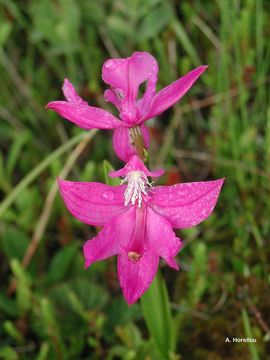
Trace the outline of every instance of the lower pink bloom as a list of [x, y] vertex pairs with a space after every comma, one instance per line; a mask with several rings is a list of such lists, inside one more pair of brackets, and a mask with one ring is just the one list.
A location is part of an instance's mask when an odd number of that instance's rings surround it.
[[162, 170], [150, 172], [135, 154], [123, 169], [110, 173], [112, 177], [121, 176], [125, 177], [121, 185], [113, 187], [101, 183], [73, 182], [61, 180], [58, 181], [62, 197], [68, 209], [76, 218], [85, 223], [96, 226], [104, 226], [95, 238], [87, 241], [84, 246], [85, 267], [89, 267], [93, 262], [103, 260], [111, 256], [118, 255], [118, 276], [125, 299], [130, 306], [148, 289], [157, 271], [160, 256], [166, 261], [170, 267], [178, 270], [178, 266], [174, 259], [182, 245], [181, 240], [174, 233], [173, 228], [183, 229], [197, 225], [210, 215], [216, 204], [224, 179], [220, 179], [213, 181], [186, 183], [177, 184], [172, 186], [162, 186], [152, 187], [147, 177], [156, 177], [162, 174]]

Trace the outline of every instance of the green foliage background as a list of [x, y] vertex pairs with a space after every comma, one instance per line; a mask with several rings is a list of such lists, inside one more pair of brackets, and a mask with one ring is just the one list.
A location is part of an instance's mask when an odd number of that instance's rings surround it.
[[[265, 0], [166, 1], [156, 0], [104, 0], [96, 1], [54, 0], [26, 1], [0, 0], [0, 192], [3, 200], [0, 206], [0, 359], [12, 360], [19, 359], [164, 359], [156, 340], [158, 336], [165, 336], [171, 327], [169, 313], [173, 314], [173, 327], [176, 338], [161, 342], [168, 359], [266, 359], [270, 351], [269, 257], [270, 220], [269, 180], [270, 168], [270, 124], [269, 81], [270, 59], [269, 25], [270, 3]], [[158, 87], [163, 87], [198, 65], [209, 64], [209, 68], [182, 101], [157, 119], [150, 122], [152, 143], [150, 153], [152, 166], [160, 165], [166, 168], [168, 174], [161, 180], [165, 185], [181, 181], [196, 181], [227, 176], [215, 213], [207, 221], [193, 229], [177, 233], [185, 239], [185, 245], [178, 257], [181, 271], [176, 273], [161, 264], [161, 271], [166, 281], [170, 300], [169, 306], [163, 283], [154, 285], [151, 294], [146, 295], [153, 308], [136, 304], [129, 309], [122, 298], [117, 279], [114, 258], [94, 265], [88, 271], [84, 270], [81, 249], [84, 241], [94, 236], [98, 230], [79, 223], [68, 214], [57, 192], [55, 177], [59, 175], [77, 181], [104, 181], [104, 169], [122, 165], [112, 152], [111, 135], [107, 132], [85, 132], [51, 112], [45, 112], [44, 107], [48, 101], [62, 98], [61, 87], [64, 77], [69, 78], [76, 86], [80, 94], [92, 104], [107, 108], [102, 95], [105, 87], [101, 80], [101, 66], [107, 58], [128, 56], [135, 50], [149, 51], [158, 59], [160, 69]], [[225, 337], [256, 337], [257, 343], [225, 343]], [[146, 328], [143, 312], [148, 320]]]

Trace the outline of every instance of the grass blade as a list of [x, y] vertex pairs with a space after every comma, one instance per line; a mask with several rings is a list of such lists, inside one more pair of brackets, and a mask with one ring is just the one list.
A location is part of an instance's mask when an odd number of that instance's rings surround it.
[[149, 289], [144, 295], [141, 299], [141, 303], [142, 309], [144, 316], [148, 329], [156, 344], [160, 352], [164, 357], [164, 359], [169, 357], [169, 353], [175, 351], [176, 339], [176, 332], [174, 327], [173, 320], [171, 312], [168, 294], [165, 282], [162, 278], [160, 274], [158, 274]]

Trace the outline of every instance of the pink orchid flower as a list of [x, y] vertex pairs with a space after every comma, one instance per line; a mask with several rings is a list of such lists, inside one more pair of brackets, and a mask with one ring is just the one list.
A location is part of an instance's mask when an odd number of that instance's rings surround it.
[[153, 187], [147, 177], [157, 177], [163, 174], [163, 169], [151, 172], [147, 169], [138, 156], [134, 155], [122, 170], [110, 172], [110, 177], [124, 177], [120, 186], [110, 186], [96, 182], [75, 182], [60, 180], [58, 181], [62, 197], [69, 211], [79, 220], [92, 226], [104, 226], [96, 237], [87, 241], [83, 248], [85, 260], [85, 267], [89, 267], [93, 263], [118, 254], [118, 276], [125, 299], [130, 306], [148, 289], [157, 271], [160, 256], [164, 259], [171, 268], [178, 269], [178, 265], [174, 259], [180, 249], [182, 244], [180, 239], [176, 237], [173, 228], [180, 229], [192, 227], [204, 220], [210, 215], [216, 204], [224, 179], [220, 179], [213, 181], [182, 183], [171, 186], [159, 186]]
[[[104, 94], [105, 100], [114, 104], [119, 112], [120, 120], [107, 111], [96, 107], [90, 106], [78, 96], [72, 84], [66, 78], [62, 88], [66, 101], [54, 101], [49, 103], [45, 108], [54, 110], [66, 119], [74, 123], [84, 129], [114, 129], [113, 144], [115, 152], [120, 159], [126, 162], [136, 153], [136, 149], [131, 138], [130, 129], [138, 126], [143, 136], [145, 148], [149, 148], [149, 132], [144, 122], [162, 113], [178, 101], [190, 88], [207, 67], [203, 65], [191, 71], [171, 84], [156, 93], [156, 86], [158, 70], [158, 66], [157, 62], [153, 56], [146, 52], [134, 52], [132, 56], [125, 59], [110, 59], [105, 62], [102, 69], [102, 77], [104, 82], [111, 86], [111, 89], [107, 89]], [[146, 89], [142, 97], [138, 99], [139, 95], [139, 86], [145, 82], [146, 84]]]

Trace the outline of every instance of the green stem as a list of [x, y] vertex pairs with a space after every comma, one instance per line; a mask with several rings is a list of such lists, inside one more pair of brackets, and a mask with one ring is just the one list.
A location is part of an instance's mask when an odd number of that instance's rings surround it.
[[175, 351], [176, 343], [176, 329], [173, 318], [166, 284], [160, 273], [158, 273], [147, 292], [141, 297], [141, 307], [148, 330], [155, 343], [156, 347], [162, 356], [163, 359], [168, 359], [170, 354], [171, 354]]
[[146, 159], [145, 155], [146, 151], [146, 148], [145, 143], [143, 137], [141, 133], [141, 130], [139, 126], [134, 126], [136, 127], [130, 128], [130, 134], [138, 155], [142, 161], [145, 161]]
[[[244, 327], [244, 329], [246, 337], [251, 338], [253, 338], [253, 336], [248, 314], [245, 308], [241, 310], [242, 315], [242, 319]], [[251, 342], [252, 343], [248, 343], [249, 348], [252, 360], [260, 360], [260, 358], [256, 344]]]

